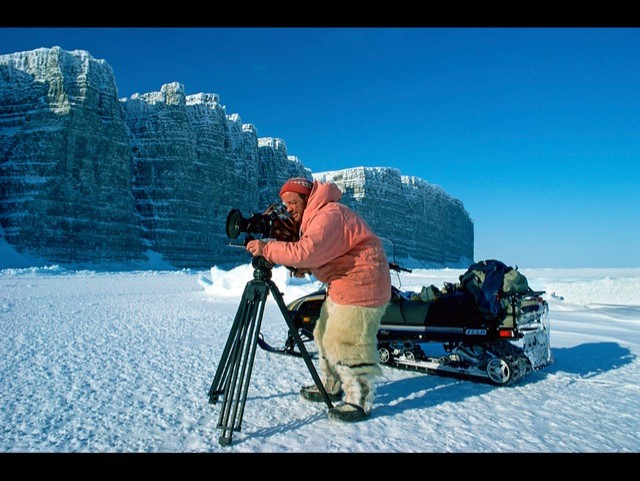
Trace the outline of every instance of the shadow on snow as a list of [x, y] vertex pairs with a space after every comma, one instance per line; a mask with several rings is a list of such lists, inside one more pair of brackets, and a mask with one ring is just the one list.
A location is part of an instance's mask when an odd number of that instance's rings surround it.
[[631, 363], [636, 359], [635, 355], [631, 353], [629, 349], [621, 346], [614, 342], [601, 342], [582, 344], [568, 348], [556, 348], [551, 350], [556, 361], [544, 371], [552, 373], [564, 372], [578, 375], [582, 377], [590, 377], [603, 374], [605, 372], [620, 368]]

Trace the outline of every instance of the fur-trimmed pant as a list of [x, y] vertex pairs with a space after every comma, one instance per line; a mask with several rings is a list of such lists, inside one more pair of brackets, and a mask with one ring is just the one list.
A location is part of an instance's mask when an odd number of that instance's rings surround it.
[[327, 392], [335, 394], [343, 390], [345, 394], [344, 402], [360, 405], [367, 412], [371, 411], [375, 394], [374, 378], [382, 373], [378, 363], [377, 334], [386, 306], [376, 307], [365, 307], [350, 305], [340, 305], [333, 302], [327, 297], [322, 307], [314, 329], [314, 340], [319, 352], [319, 360], [323, 383]]

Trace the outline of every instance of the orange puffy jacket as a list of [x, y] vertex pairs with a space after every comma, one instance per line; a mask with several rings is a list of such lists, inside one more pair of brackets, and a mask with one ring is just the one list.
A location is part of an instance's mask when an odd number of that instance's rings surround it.
[[273, 240], [267, 243], [263, 251], [264, 258], [272, 263], [309, 269], [318, 280], [327, 283], [329, 297], [337, 304], [371, 307], [382, 306], [390, 301], [391, 283], [388, 261], [379, 237], [373, 232], [364, 219], [347, 206], [339, 202], [343, 194], [335, 184], [314, 181], [301, 222], [301, 236], [298, 242], [289, 242]]

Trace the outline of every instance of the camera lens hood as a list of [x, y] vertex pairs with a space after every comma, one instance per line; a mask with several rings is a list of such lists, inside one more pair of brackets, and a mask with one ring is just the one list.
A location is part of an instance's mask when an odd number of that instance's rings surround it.
[[232, 209], [228, 214], [226, 222], [226, 233], [228, 237], [232, 239], [236, 239], [242, 231], [240, 223], [243, 219], [242, 212], [238, 209]]

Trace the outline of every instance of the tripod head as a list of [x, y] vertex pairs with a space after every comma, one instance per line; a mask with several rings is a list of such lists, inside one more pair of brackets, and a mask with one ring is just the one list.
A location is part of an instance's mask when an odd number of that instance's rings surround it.
[[254, 268], [254, 279], [259, 280], [267, 281], [271, 279], [272, 275], [272, 269], [274, 266], [274, 264], [268, 261], [262, 256], [256, 256], [252, 258], [252, 265]]

